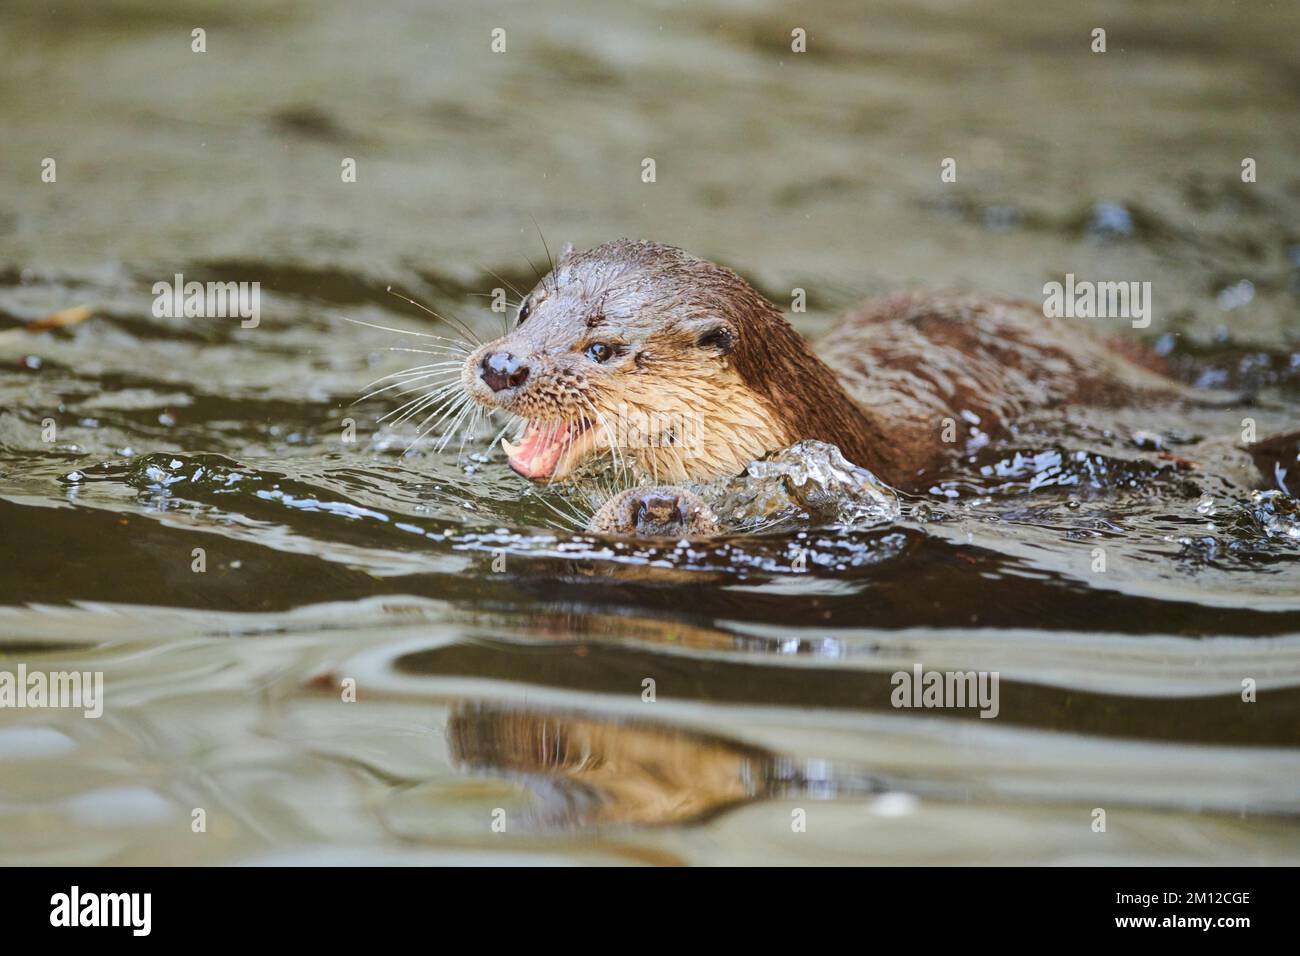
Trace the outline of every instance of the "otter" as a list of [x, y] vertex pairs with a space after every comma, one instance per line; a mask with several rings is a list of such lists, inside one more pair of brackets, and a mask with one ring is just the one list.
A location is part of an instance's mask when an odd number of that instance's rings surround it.
[[[735, 272], [670, 245], [622, 238], [579, 253], [567, 246], [548, 274], [520, 301], [513, 329], [469, 354], [460, 381], [475, 402], [516, 415], [523, 423], [516, 439], [503, 441], [511, 469], [534, 482], [563, 480], [600, 455], [657, 482], [649, 496], [664, 500], [679, 494], [661, 482], [703, 481], [741, 473], [750, 462], [804, 439], [835, 444], [847, 459], [899, 489], [917, 488], [933, 470], [960, 453], [961, 445], [943, 433], [961, 421], [994, 439], [1030, 413], [1076, 403], [1097, 405], [1186, 397], [1191, 391], [1165, 374], [1156, 356], [1046, 317], [1039, 306], [1009, 299], [954, 295], [899, 294], [856, 308], [821, 342], [820, 356], [774, 305]], [[600, 528], [637, 528], [638, 506], [627, 499], [600, 510]], [[685, 509], [658, 503], [650, 512], [703, 515], [692, 500]], [[651, 520], [651, 532], [664, 533], [673, 522]]]

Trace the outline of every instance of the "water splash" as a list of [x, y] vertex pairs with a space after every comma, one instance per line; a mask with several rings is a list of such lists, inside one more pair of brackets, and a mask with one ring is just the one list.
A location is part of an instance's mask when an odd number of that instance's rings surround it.
[[736, 524], [737, 530], [764, 530], [809, 524], [832, 525], [844, 531], [856, 531], [887, 524], [899, 518], [901, 510], [896, 493], [869, 470], [848, 462], [835, 445], [808, 439], [750, 464], [743, 475], [717, 484], [707, 490], [719, 516]]

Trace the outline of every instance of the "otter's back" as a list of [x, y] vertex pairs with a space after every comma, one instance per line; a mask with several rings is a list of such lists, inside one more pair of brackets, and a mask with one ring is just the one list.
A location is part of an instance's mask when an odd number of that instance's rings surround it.
[[946, 450], [939, 437], [947, 418], [970, 421], [990, 435], [999, 435], [1030, 413], [1071, 404], [1117, 404], [1145, 397], [1176, 397], [1182, 390], [1170, 379], [1154, 371], [1159, 361], [1151, 356], [1145, 367], [1132, 360], [1133, 346], [1125, 348], [1127, 355], [1088, 329], [1045, 317], [1040, 308], [1029, 303], [996, 298], [902, 294], [867, 303], [847, 316], [837, 328], [817, 344], [820, 357], [837, 372], [846, 391], [895, 441], [893, 468], [909, 474], [936, 464]]

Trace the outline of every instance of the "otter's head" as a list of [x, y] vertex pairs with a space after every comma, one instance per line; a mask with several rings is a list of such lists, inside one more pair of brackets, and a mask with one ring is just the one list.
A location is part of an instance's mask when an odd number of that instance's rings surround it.
[[517, 415], [523, 422], [514, 442], [504, 442], [512, 469], [531, 480], [563, 479], [588, 459], [604, 455], [664, 481], [697, 480], [738, 473], [752, 460], [795, 441], [797, 413], [771, 383], [804, 384], [815, 392], [816, 382], [798, 383], [798, 370], [784, 367], [792, 357], [824, 369], [776, 309], [733, 272], [667, 245], [621, 239], [578, 254], [567, 249], [551, 273], [524, 297], [513, 329], [471, 354], [462, 371], [463, 386], [479, 404]]

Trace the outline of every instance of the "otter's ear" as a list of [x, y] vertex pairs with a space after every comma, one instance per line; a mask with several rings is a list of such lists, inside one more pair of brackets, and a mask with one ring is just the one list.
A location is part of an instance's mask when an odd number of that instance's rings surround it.
[[562, 263], [573, 255], [574, 251], [574, 245], [570, 242], [565, 242], [561, 250], [558, 263]]
[[734, 348], [736, 337], [734, 330], [724, 322], [714, 321], [700, 327], [697, 331], [697, 343], [699, 347], [712, 351], [719, 355], [724, 356], [730, 354]]

